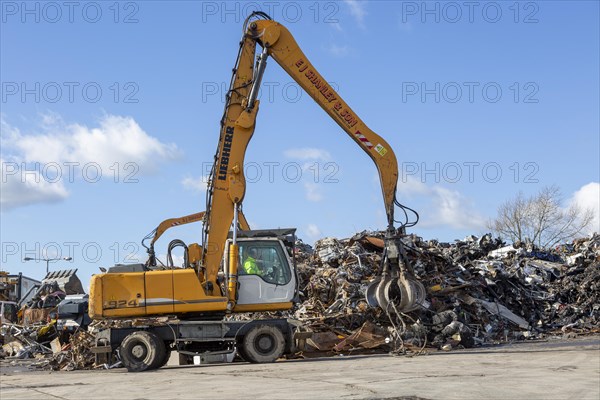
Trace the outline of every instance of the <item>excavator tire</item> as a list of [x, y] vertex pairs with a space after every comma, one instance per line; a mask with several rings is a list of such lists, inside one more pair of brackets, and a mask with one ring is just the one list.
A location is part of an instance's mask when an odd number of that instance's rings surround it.
[[166, 350], [165, 351], [165, 355], [157, 367], [158, 368], [160, 368], [166, 365], [168, 362], [170, 358], [171, 354], [171, 350], [169, 350], [165, 345]]
[[159, 368], [164, 361], [166, 350], [164, 342], [151, 332], [141, 331], [137, 331], [127, 336], [121, 344], [120, 349], [121, 360], [129, 372], [140, 372]]
[[240, 351], [240, 355], [247, 361], [254, 363], [270, 363], [276, 361], [283, 353], [285, 349], [285, 339], [283, 334], [280, 329], [274, 326], [264, 325], [256, 325], [247, 332], [243, 338]]
[[239, 343], [237, 347], [237, 352], [238, 356], [242, 358], [245, 362], [246, 361], [250, 362], [250, 358], [247, 353], [246, 355], [244, 348], [243, 347], [243, 343]]

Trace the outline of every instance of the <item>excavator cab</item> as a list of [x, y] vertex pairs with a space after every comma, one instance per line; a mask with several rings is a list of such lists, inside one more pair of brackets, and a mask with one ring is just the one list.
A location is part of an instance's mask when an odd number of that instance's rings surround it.
[[[262, 230], [238, 231], [237, 236], [238, 280], [237, 299], [234, 311], [242, 311], [246, 309], [256, 311], [286, 310], [290, 308], [291, 303], [298, 300], [298, 282], [294, 259], [295, 229], [275, 229], [273, 230]], [[224, 270], [228, 271], [230, 258], [227, 254], [224, 258]], [[226, 249], [231, 249], [232, 238], [228, 238]]]

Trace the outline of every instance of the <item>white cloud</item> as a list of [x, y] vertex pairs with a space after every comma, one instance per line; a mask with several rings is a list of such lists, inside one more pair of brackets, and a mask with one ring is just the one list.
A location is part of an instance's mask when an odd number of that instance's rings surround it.
[[307, 200], [314, 202], [318, 202], [322, 200], [323, 199], [323, 195], [321, 192], [321, 187], [317, 184], [313, 182], [304, 182], [305, 193], [306, 195]]
[[[473, 202], [458, 191], [449, 189], [439, 185], [435, 185], [429, 186], [414, 177], [408, 176], [403, 182], [399, 182], [398, 187], [398, 198], [401, 203], [403, 198], [413, 198], [418, 197], [420, 202], [419, 209], [422, 219], [418, 225], [429, 228], [447, 226], [458, 229], [482, 229], [485, 225], [485, 219], [475, 209]], [[401, 215], [396, 215], [396, 219], [400, 219]]]
[[341, 32], [344, 30], [339, 22], [333, 22], [329, 24], [331, 26], [339, 32]]
[[306, 234], [308, 235], [309, 239], [314, 240], [315, 240], [321, 237], [321, 232], [319, 228], [316, 224], [312, 223], [311, 223], [309, 224], [308, 224], [305, 230]]
[[307, 148], [292, 148], [284, 151], [284, 155], [289, 158], [295, 159], [306, 160], [321, 160], [326, 161], [331, 159], [331, 156], [329, 152], [323, 149], [305, 147]]
[[596, 182], [592, 182], [583, 186], [577, 191], [573, 195], [570, 201], [571, 204], [576, 204], [582, 209], [592, 209], [594, 212], [594, 220], [590, 227], [586, 233], [600, 232], [600, 183]]
[[454, 228], [463, 229], [480, 229], [485, 227], [485, 220], [474, 208], [474, 204], [457, 191], [448, 189], [440, 186], [435, 186], [431, 188], [433, 197], [432, 202], [433, 213], [430, 218], [425, 219], [423, 226], [433, 226], [446, 225]]
[[339, 46], [335, 44], [331, 43], [327, 48], [327, 51], [332, 55], [336, 57], [343, 57], [347, 56], [350, 52], [351, 48], [347, 45]]
[[147, 134], [133, 118], [111, 115], [105, 115], [99, 121], [99, 126], [91, 127], [75, 123], [66, 125], [57, 114], [42, 115], [42, 127], [45, 133], [39, 134], [21, 134], [18, 130], [12, 129], [13, 135], [5, 142], [9, 148], [15, 151], [27, 162], [51, 163], [77, 162], [81, 164], [98, 163], [103, 169], [108, 168], [116, 162], [123, 164], [128, 163], [135, 163], [141, 172], [151, 172], [155, 170], [160, 162], [171, 160], [176, 158], [181, 154], [175, 144], [166, 144]]
[[[3, 167], [1, 200], [3, 208], [8, 209], [29, 204], [60, 201], [66, 198], [69, 194], [64, 185], [65, 181], [73, 182], [74, 177], [79, 179], [81, 170], [92, 171], [93, 179], [99, 177], [117, 177], [131, 179], [133, 175], [149, 173], [155, 171], [160, 163], [179, 157], [180, 152], [175, 144], [166, 144], [147, 134], [133, 118], [105, 114], [99, 121], [97, 126], [91, 127], [75, 123], [66, 125], [61, 116], [55, 113], [46, 113], [40, 117], [40, 132], [24, 133], [18, 128], [10, 125], [3, 116], [0, 121], [2, 148]], [[48, 177], [46, 168], [52, 166], [53, 177]], [[18, 171], [12, 171], [16, 164]]]
[[365, 28], [364, 20], [367, 14], [366, 9], [366, 1], [352, 0], [344, 0], [344, 3], [349, 7], [349, 11], [351, 15], [355, 18], [357, 25], [361, 28]]
[[[184, 260], [185, 260], [183, 255], [173, 254], [172, 255], [173, 265], [177, 268], [181, 268], [184, 264]], [[165, 254], [160, 254], [156, 257], [165, 265], [167, 265], [167, 255]], [[180, 252], [184, 251], [180, 248], [177, 248], [179, 249], [174, 251], [180, 251]]]
[[185, 189], [186, 189], [198, 192], [206, 192], [208, 184], [208, 178], [201, 176], [196, 178], [190, 177], [185, 177], [181, 182]]
[[42, 203], [51, 203], [61, 201], [68, 197], [68, 192], [61, 181], [53, 182], [55, 180], [48, 181], [39, 171], [33, 170], [28, 170], [24, 174], [20, 168], [20, 164], [10, 161], [6, 161], [0, 158], [0, 169], [2, 177], [0, 195], [0, 208], [5, 211], [21, 206]]
[[64, 124], [64, 120], [60, 114], [53, 112], [49, 111], [41, 115], [41, 126], [44, 128], [54, 126], [61, 124]]
[[4, 115], [0, 115], [0, 138], [2, 142], [3, 146], [15, 140], [20, 136], [20, 132], [18, 128], [12, 126], [5, 120]]
[[[416, 178], [411, 176], [407, 176], [401, 178], [398, 184], [397, 190], [398, 194], [407, 197], [411, 197], [415, 195], [423, 195], [431, 193], [431, 189], [427, 187], [427, 185]], [[377, 183], [381, 182], [379, 177], [376, 173], [374, 177]]]

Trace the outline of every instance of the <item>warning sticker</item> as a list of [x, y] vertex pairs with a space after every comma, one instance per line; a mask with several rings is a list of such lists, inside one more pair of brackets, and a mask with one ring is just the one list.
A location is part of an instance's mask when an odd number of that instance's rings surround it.
[[384, 156], [387, 152], [388, 151], [385, 147], [380, 144], [377, 144], [375, 147], [375, 151], [376, 151], [382, 156]]

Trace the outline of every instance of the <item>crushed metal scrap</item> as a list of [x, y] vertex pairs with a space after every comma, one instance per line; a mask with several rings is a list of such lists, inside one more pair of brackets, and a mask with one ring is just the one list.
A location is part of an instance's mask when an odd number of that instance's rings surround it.
[[79, 329], [70, 335], [64, 335], [56, 329], [56, 321], [54, 320], [49, 323], [24, 326], [13, 324], [4, 324], [0, 332], [6, 343], [0, 350], [0, 358], [24, 359], [33, 358], [37, 360], [29, 365], [30, 367], [43, 369], [68, 371], [86, 369], [109, 369], [121, 366], [120, 361], [110, 365], [106, 364], [95, 365], [95, 356], [92, 350], [95, 344], [97, 333], [103, 329], [113, 327], [141, 327], [153, 325], [162, 325], [175, 321], [169, 317], [148, 318], [95, 321], [88, 326], [87, 330]]
[[419, 354], [426, 346], [444, 350], [554, 335], [599, 332], [600, 309], [600, 234], [549, 250], [538, 249], [532, 243], [517, 243], [509, 246], [487, 234], [481, 237], [471, 236], [453, 243], [443, 243], [433, 240], [425, 241], [416, 235], [408, 235], [403, 239], [417, 276], [427, 289], [427, 301], [421, 309], [405, 314], [370, 308], [364, 297], [367, 284], [375, 275], [381, 262], [384, 232], [362, 232], [349, 239], [326, 238], [316, 242], [314, 250], [302, 242], [297, 248], [298, 269], [301, 283], [301, 303], [292, 316], [302, 321], [315, 333], [308, 343], [311, 351], [341, 353], [375, 348], [402, 354]]
[[[368, 282], [378, 273], [383, 247], [383, 232], [364, 232], [346, 239], [325, 238], [316, 242], [314, 248], [298, 240], [296, 248], [296, 257], [300, 283], [300, 304], [291, 312], [231, 315], [232, 319], [287, 317], [298, 319], [313, 332], [299, 356], [314, 354], [342, 354], [359, 351], [385, 351], [397, 354], [419, 354], [427, 348], [446, 350], [556, 335], [568, 335], [599, 332], [600, 312], [600, 235], [596, 234], [550, 250], [538, 249], [530, 243], [516, 243], [509, 246], [488, 234], [481, 237], [471, 236], [453, 243], [443, 243], [410, 235], [403, 238], [417, 277], [427, 288], [427, 301], [420, 309], [409, 313], [397, 313], [370, 307], [364, 298]], [[126, 327], [168, 324], [173, 321], [170, 316], [152, 318], [97, 321], [90, 324], [87, 331], [79, 330], [67, 338], [61, 337], [52, 322], [33, 326], [5, 324], [1, 332], [5, 340], [0, 357], [37, 358], [33, 366], [55, 370], [64, 370], [118, 367], [120, 363], [95, 365], [91, 348], [99, 330], [112, 326]]]

